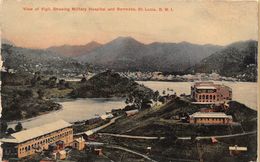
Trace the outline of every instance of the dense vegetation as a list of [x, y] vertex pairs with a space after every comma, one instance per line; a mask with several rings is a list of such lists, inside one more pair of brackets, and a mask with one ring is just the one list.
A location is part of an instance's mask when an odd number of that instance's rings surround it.
[[11, 73], [3, 72], [2, 87], [1, 96], [2, 94], [2, 105], [3, 109], [2, 114], [2, 119], [9, 121], [12, 120], [18, 120], [32, 117], [51, 111], [60, 109], [62, 107], [57, 103], [56, 103], [51, 99], [60, 98], [82, 98], [86, 97], [90, 98], [115, 97], [126, 97], [130, 95], [130, 94], [134, 94], [137, 99], [143, 99], [138, 102], [134, 102], [137, 104], [141, 104], [146, 101], [152, 99], [153, 95], [153, 91], [133, 81], [121, 76], [117, 73], [107, 71], [102, 73], [98, 74], [89, 80], [84, 78], [80, 81], [66, 81], [63, 79], [59, 79], [55, 76], [47, 77], [39, 72], [37, 72], [33, 75], [29, 73]]
[[237, 78], [243, 81], [256, 81], [257, 77], [257, 42], [255, 41], [246, 41], [244, 42], [239, 42], [232, 44], [228, 46], [224, 49], [215, 53], [208, 57], [204, 59], [198, 64], [194, 67], [189, 69], [189, 71], [198, 72], [208, 73], [215, 72], [223, 76], [232, 77]]
[[80, 64], [80, 63], [72, 59], [61, 56], [56, 54], [49, 51], [38, 49], [32, 49], [17, 47], [11, 45], [5, 44], [3, 44], [1, 50], [2, 57], [3, 61], [3, 66], [8, 70], [12, 69], [11, 70], [19, 72], [24, 72], [33, 73], [39, 71], [40, 71], [45, 74], [50, 75], [77, 75], [81, 74], [86, 70], [87, 66], [87, 65]]
[[73, 90], [71, 94], [71, 96], [76, 98], [79, 97], [83, 98], [86, 97], [125, 97], [129, 94], [133, 92], [137, 92], [138, 91], [144, 95], [152, 95], [153, 91], [147, 88], [142, 85], [140, 85], [134, 81], [127, 78], [121, 76], [117, 73], [109, 71], [108, 71], [101, 73], [87, 80], [82, 79], [81, 82], [78, 87]]
[[20, 74], [16, 74], [2, 73], [3, 78], [2, 81], [1, 98], [2, 96], [2, 119], [7, 121], [14, 120], [19, 120], [21, 119], [33, 117], [41, 114], [42, 113], [54, 110], [58, 110], [62, 107], [58, 104], [50, 100], [44, 100], [41, 95], [42, 95], [38, 88], [36, 88], [32, 87], [31, 80], [33, 79], [32, 76], [28, 75]]

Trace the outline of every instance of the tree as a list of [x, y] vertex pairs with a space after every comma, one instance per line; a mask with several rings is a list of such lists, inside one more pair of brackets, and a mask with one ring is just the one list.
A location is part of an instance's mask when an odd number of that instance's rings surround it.
[[164, 89], [162, 93], [164, 96], [166, 93], [166, 91]]
[[134, 91], [130, 94], [127, 97], [125, 102], [126, 104], [130, 104], [134, 106], [139, 109], [145, 108], [149, 108], [150, 107], [152, 95], [151, 95], [148, 93], [140, 90], [136, 90]]
[[18, 132], [22, 130], [23, 128], [22, 124], [19, 122], [18, 123], [15, 127], [15, 131]]
[[153, 97], [153, 99], [156, 103], [159, 99], [160, 95], [158, 90], [154, 92]]
[[60, 89], [64, 89], [65, 87], [66, 81], [64, 79], [60, 79], [62, 80], [59, 80], [59, 84], [58, 85]]
[[84, 77], [83, 77], [80, 82], [83, 83], [84, 83], [88, 80]]
[[66, 88], [71, 88], [71, 86], [69, 82], [66, 82], [65, 85]]
[[130, 96], [129, 94], [125, 101], [126, 104], [130, 104], [133, 103], [134, 99], [132, 95], [131, 93]]
[[40, 98], [41, 100], [44, 96], [44, 91], [41, 89], [40, 88], [37, 92], [39, 100]]
[[151, 108], [152, 101], [148, 100], [149, 99], [144, 99], [141, 104], [141, 109], [146, 109]]
[[53, 76], [54, 77], [50, 77], [48, 81], [48, 84], [50, 88], [52, 88], [56, 87], [56, 85], [57, 77]]
[[12, 128], [8, 128], [7, 130], [7, 134], [10, 134], [8, 135], [15, 133], [15, 130]]
[[30, 89], [26, 89], [25, 91], [21, 92], [21, 96], [24, 98], [32, 98], [33, 96], [33, 91]]
[[35, 86], [37, 82], [37, 78], [35, 77], [31, 79], [30, 82], [32, 87], [34, 87]]
[[7, 123], [5, 121], [1, 120], [0, 126], [1, 126], [0, 130], [2, 133], [6, 132], [6, 131], [8, 127]]

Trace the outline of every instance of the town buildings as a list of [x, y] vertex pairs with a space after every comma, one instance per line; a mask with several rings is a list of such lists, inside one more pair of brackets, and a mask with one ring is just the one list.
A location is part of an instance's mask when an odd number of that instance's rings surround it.
[[74, 139], [74, 141], [72, 147], [78, 150], [83, 150], [85, 147], [85, 141], [82, 137], [80, 138]]
[[4, 158], [8, 158], [13, 157], [20, 158], [32, 155], [43, 150], [47, 150], [50, 146], [54, 144], [58, 144], [62, 147], [70, 146], [72, 144], [73, 140], [73, 132], [72, 125], [62, 120], [58, 120], [58, 121], [33, 128], [12, 134], [10, 138], [5, 138], [1, 139], [3, 151], [3, 156]]
[[191, 87], [191, 97], [195, 102], [202, 103], [210, 104], [211, 103], [222, 103], [229, 100], [232, 100], [232, 89], [227, 86], [218, 84], [214, 84], [213, 82], [197, 82], [192, 86]]
[[230, 124], [234, 121], [233, 120], [231, 115], [226, 115], [225, 113], [219, 112], [197, 112], [191, 115], [190, 116], [190, 123], [195, 124]]

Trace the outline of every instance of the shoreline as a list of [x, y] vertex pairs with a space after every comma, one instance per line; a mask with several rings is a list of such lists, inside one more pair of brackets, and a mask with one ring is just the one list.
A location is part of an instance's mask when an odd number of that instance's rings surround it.
[[[36, 116], [30, 118], [19, 120], [8, 121], [7, 123], [8, 127], [13, 127], [19, 122], [23, 123], [21, 124], [28, 122], [35, 120], [36, 120], [44, 115], [52, 114], [53, 113], [57, 113], [64, 110], [63, 107], [63, 105], [59, 103], [68, 102], [70, 102], [82, 100], [82, 101], [87, 100], [100, 100], [107, 101], [105, 100], [112, 101], [110, 100], [115, 101], [121, 101], [125, 100], [123, 98], [113, 97], [111, 98], [84, 98], [68, 99], [59, 99], [57, 100], [53, 99], [53, 101], [61, 105], [61, 108], [58, 110], [54, 110], [42, 113]], [[85, 118], [87, 119], [77, 120], [78, 121], [82, 121], [87, 120], [92, 118]], [[104, 114], [105, 114], [105, 110], [104, 112], [101, 113]], [[123, 108], [125, 107], [121, 107], [121, 109]], [[71, 121], [67, 121], [70, 122], [71, 124]]]
[[[60, 104], [60, 103], [69, 102], [71, 102], [79, 100], [89, 100], [89, 99], [93, 100], [102, 101], [111, 100], [118, 101], [123, 98], [118, 97], [104, 98], [71, 98], [66, 97], [62, 98], [55, 98], [49, 99], [56, 103]], [[10, 125], [14, 125], [18, 123], [19, 122], [23, 123], [25, 122], [29, 122], [38, 118], [44, 115], [53, 113], [57, 112], [56, 113], [63, 110], [63, 106], [61, 103], [61, 107], [60, 109], [56, 110], [48, 111], [40, 113], [39, 114], [39, 115], [34, 116], [34, 117], [22, 119], [23, 120], [16, 120], [8, 121], [7, 124]], [[250, 84], [257, 84], [254, 82], [239, 82], [221, 81], [213, 81], [215, 82], [232, 83], [237, 84], [235, 83]], [[246, 106], [252, 110], [256, 111], [257, 113], [258, 109], [256, 106], [256, 108], [248, 105], [247, 104], [236, 99], [237, 100], [233, 100], [245, 105]], [[156, 83], [163, 82], [161, 83], [166, 82], [164, 81], [136, 81], [139, 83], [145, 82], [149, 83], [158, 82]], [[181, 83], [194, 83], [192, 82], [178, 82]], [[165, 83], [169, 82], [170, 81], [166, 81], [167, 82]], [[173, 83], [175, 83], [174, 81]]]
[[18, 123], [19, 122], [21, 122], [21, 124], [25, 122], [28, 122], [36, 119], [40, 117], [41, 116], [52, 113], [58, 112], [62, 110], [64, 108], [61, 108], [57, 110], [48, 111], [41, 113], [40, 114], [30, 118], [20, 119], [22, 120], [16, 120], [8, 121], [7, 123], [8, 127], [10, 125], [14, 125]]

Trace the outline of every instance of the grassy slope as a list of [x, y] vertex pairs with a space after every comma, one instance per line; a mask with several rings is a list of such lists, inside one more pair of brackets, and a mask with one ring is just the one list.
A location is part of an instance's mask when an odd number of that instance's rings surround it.
[[[185, 159], [198, 160], [199, 156], [196, 141], [173, 140], [169, 135], [174, 134], [178, 136], [187, 136], [196, 134], [199, 135], [210, 135], [238, 133], [242, 131], [241, 126], [215, 125], [206, 125], [198, 126], [200, 125], [181, 124], [170, 118], [180, 112], [187, 112], [192, 113], [198, 110], [200, 107], [181, 100], [175, 100], [163, 106], [145, 110], [134, 116], [130, 117], [124, 117], [120, 119], [114, 124], [101, 131], [105, 132], [136, 135], [159, 136], [166, 135], [164, 136], [169, 137], [165, 140], [150, 140], [128, 139], [102, 136], [103, 141], [133, 149], [139, 152], [146, 153], [146, 149], [148, 146], [152, 147], [151, 157], [159, 161], [165, 162], [168, 161], [178, 161], [175, 159]], [[216, 144], [212, 144], [210, 140], [201, 140], [199, 143], [204, 161], [209, 162], [242, 162], [254, 159], [256, 156], [256, 136], [253, 135], [234, 138], [222, 139]], [[257, 118], [257, 113], [254, 111], [237, 102], [233, 101], [230, 104], [230, 108], [227, 113], [232, 115], [235, 121], [242, 122], [243, 130], [251, 130], [255, 129], [252, 125], [256, 124], [256, 120], [249, 124], [243, 124], [243, 122], [252, 120]], [[229, 156], [228, 146], [236, 145], [249, 147], [245, 157], [233, 157]]]
[[[186, 112], [191, 114], [199, 110], [201, 106], [191, 104], [181, 100], [177, 99], [161, 107], [154, 108], [147, 110], [143, 111], [136, 115], [131, 117], [125, 117], [121, 119], [115, 124], [107, 128], [104, 132], [114, 132], [123, 134], [144, 135], [156, 136], [174, 133], [175, 135], [180, 136], [190, 136], [195, 134], [202, 135], [216, 135], [236, 133], [242, 132], [242, 129], [240, 125], [236, 126], [222, 125], [193, 125], [179, 122], [171, 118], [181, 112]], [[245, 130], [253, 130], [256, 122], [256, 117], [256, 112], [250, 109], [239, 103], [233, 101], [230, 105], [230, 109], [227, 113], [232, 115], [237, 122], [241, 122]], [[238, 117], [242, 115], [244, 117]]]

